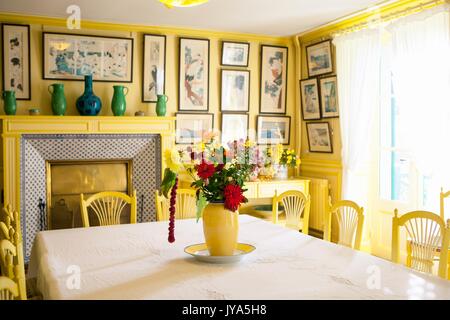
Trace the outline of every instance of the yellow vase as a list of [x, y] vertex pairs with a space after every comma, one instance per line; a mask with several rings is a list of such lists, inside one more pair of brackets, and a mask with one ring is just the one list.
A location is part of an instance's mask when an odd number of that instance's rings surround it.
[[239, 214], [238, 211], [233, 212], [224, 208], [224, 203], [210, 203], [205, 208], [202, 215], [204, 235], [207, 246], [211, 256], [228, 256], [233, 255], [237, 244], [239, 226], [238, 221]]

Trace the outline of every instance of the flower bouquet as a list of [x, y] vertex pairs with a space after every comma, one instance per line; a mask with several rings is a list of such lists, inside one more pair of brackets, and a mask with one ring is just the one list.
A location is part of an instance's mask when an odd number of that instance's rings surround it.
[[[227, 150], [217, 142], [217, 136], [209, 134], [204, 141], [197, 148], [191, 147], [181, 151], [173, 150], [165, 150], [165, 157], [166, 167], [161, 185], [161, 193], [167, 197], [170, 191], [169, 243], [175, 241], [174, 231], [175, 215], [176, 193], [178, 182], [178, 174], [183, 168], [192, 179], [191, 187], [196, 188], [197, 202], [197, 221], [202, 216], [206, 243], [211, 255], [232, 255], [237, 242], [238, 207], [248, 201], [244, 194], [244, 182], [249, 178], [254, 166], [244, 159], [250, 156], [248, 152], [249, 146], [236, 141], [228, 145]], [[217, 228], [221, 228], [221, 232], [216, 232]]]

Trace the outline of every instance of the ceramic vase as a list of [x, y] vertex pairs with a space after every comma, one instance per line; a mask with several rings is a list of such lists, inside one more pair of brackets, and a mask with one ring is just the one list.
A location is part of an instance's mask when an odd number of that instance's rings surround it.
[[15, 115], [16, 113], [16, 101], [15, 92], [11, 90], [4, 90], [2, 94], [2, 98], [4, 101], [4, 111], [6, 115]]
[[284, 179], [288, 179], [288, 166], [286, 165], [276, 165], [275, 172], [275, 179], [283, 180]]
[[67, 102], [64, 93], [64, 86], [65, 85], [56, 83], [54, 84], [49, 85], [48, 90], [51, 95], [51, 103], [52, 113], [55, 115], [64, 115], [66, 111]]
[[169, 98], [165, 95], [157, 95], [156, 112], [157, 116], [165, 116], [166, 112], [166, 106], [168, 99]]
[[128, 87], [127, 87], [120, 85], [115, 85], [114, 87], [113, 85], [114, 92], [111, 105], [112, 113], [113, 111], [114, 116], [122, 116], [125, 114], [126, 108], [126, 101], [125, 97], [128, 93]]
[[85, 90], [83, 94], [77, 99], [76, 104], [77, 109], [80, 115], [87, 116], [96, 116], [101, 111], [102, 105], [100, 98], [95, 95], [93, 91], [92, 75], [85, 75]]
[[211, 256], [229, 256], [234, 254], [237, 245], [239, 225], [239, 221], [238, 219], [239, 215], [238, 211], [233, 212], [225, 208], [223, 203], [209, 203], [205, 208], [202, 215], [204, 236], [206, 244]]

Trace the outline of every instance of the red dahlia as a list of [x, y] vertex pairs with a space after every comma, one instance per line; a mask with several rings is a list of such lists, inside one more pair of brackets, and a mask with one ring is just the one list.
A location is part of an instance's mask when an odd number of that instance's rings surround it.
[[239, 208], [239, 205], [247, 200], [243, 195], [243, 191], [241, 187], [237, 185], [233, 184], [229, 184], [225, 186], [224, 191], [224, 196], [225, 202], [224, 204], [225, 208], [234, 212], [235, 211]]
[[198, 176], [204, 180], [208, 179], [210, 177], [214, 174], [215, 170], [214, 166], [213, 164], [209, 164], [202, 160], [202, 161], [196, 168]]

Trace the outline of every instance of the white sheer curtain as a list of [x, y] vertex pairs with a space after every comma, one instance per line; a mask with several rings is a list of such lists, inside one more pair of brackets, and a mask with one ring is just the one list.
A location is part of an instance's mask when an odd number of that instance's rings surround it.
[[381, 42], [380, 31], [376, 29], [367, 29], [355, 33], [338, 36], [333, 40], [336, 50], [336, 57], [337, 75], [339, 90], [340, 122], [342, 145], [343, 178], [342, 185], [342, 198], [355, 201], [362, 206], [366, 206], [369, 183], [365, 168], [370, 156], [370, 144], [374, 114], [379, 107], [380, 91], [380, 60]]
[[411, 153], [414, 163], [420, 174], [431, 177], [431, 184], [428, 190], [431, 196], [436, 198], [435, 204], [437, 204], [439, 187], [450, 188], [450, 39], [449, 4], [441, 7], [398, 20], [386, 28], [392, 34], [392, 68], [394, 91], [399, 107], [407, 111], [401, 116], [402, 120], [399, 124], [399, 142], [400, 146]]

